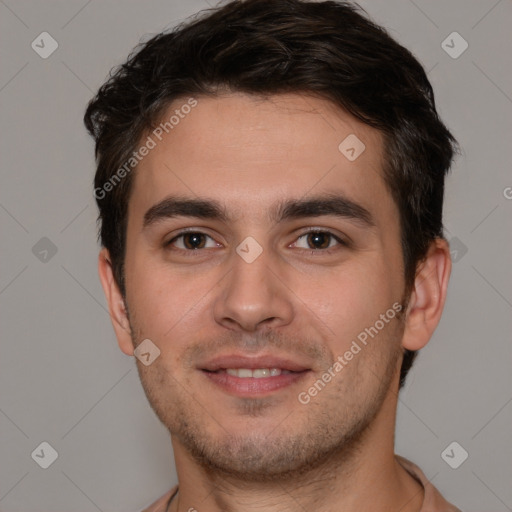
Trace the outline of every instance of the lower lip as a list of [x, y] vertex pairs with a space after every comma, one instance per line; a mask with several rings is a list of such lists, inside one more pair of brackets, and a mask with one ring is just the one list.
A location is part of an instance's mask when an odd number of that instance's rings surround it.
[[230, 375], [225, 372], [216, 373], [203, 370], [203, 374], [211, 380], [215, 384], [224, 390], [232, 394], [249, 397], [250, 396], [260, 395], [285, 388], [303, 379], [310, 371], [295, 372], [271, 377], [254, 378], [252, 377], [242, 378]]

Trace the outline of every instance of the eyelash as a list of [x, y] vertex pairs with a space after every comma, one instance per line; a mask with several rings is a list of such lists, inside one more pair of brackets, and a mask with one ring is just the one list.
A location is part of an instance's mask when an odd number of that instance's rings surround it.
[[[299, 235], [294, 243], [300, 239], [311, 234], [321, 234], [328, 235], [338, 243], [337, 246], [324, 249], [302, 249], [312, 255], [321, 255], [330, 254], [335, 251], [339, 250], [339, 246], [348, 247], [349, 244], [344, 240], [330, 231], [316, 228], [306, 231]], [[170, 240], [164, 243], [164, 248], [169, 250], [178, 251], [184, 253], [188, 256], [192, 257], [200, 255], [201, 251], [200, 249], [188, 249], [174, 248], [170, 249], [173, 243], [187, 235], [193, 234], [198, 235], [202, 235], [214, 240], [211, 236], [203, 232], [191, 229], [182, 231]]]

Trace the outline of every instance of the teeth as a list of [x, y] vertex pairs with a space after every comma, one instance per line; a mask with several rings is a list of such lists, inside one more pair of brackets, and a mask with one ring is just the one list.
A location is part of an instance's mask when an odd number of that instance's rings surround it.
[[270, 370], [268, 369], [255, 369], [257, 370], [253, 370], [252, 375], [254, 378], [269, 377], [270, 375]]
[[269, 368], [255, 369], [249, 369], [242, 368], [238, 369], [226, 369], [226, 373], [230, 375], [235, 376], [241, 378], [250, 378], [248, 377], [257, 378], [263, 378], [271, 376], [278, 376], [284, 373], [290, 373], [289, 371], [276, 368], [268, 369]]

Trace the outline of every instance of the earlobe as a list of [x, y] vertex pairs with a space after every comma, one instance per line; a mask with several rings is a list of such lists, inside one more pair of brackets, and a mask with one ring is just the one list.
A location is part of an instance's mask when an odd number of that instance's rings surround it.
[[100, 279], [108, 305], [111, 319], [118, 342], [119, 346], [124, 353], [131, 356], [134, 350], [131, 335], [131, 329], [127, 310], [124, 299], [115, 280], [108, 250], [104, 248], [99, 252], [98, 263], [98, 270]]
[[421, 349], [427, 344], [439, 322], [444, 307], [451, 268], [451, 261], [448, 243], [443, 239], [436, 239], [431, 245], [424, 260], [418, 266], [413, 289], [411, 293], [406, 316], [404, 334], [402, 344], [404, 348], [412, 351]]

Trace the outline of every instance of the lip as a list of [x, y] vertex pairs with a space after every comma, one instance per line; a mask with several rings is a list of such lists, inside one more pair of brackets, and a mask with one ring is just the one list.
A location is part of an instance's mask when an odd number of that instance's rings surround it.
[[311, 369], [306, 365], [286, 358], [282, 358], [270, 355], [265, 355], [254, 357], [250, 357], [238, 354], [231, 354], [216, 357], [198, 365], [198, 369], [213, 372], [223, 369], [234, 368], [245, 368], [249, 369], [270, 368], [277, 368], [294, 372], [302, 372]]
[[251, 377], [245, 378], [230, 375], [224, 372], [211, 372], [204, 370], [201, 372], [213, 383], [225, 392], [240, 397], [261, 397], [285, 388], [295, 383], [304, 379], [310, 372], [306, 370], [299, 372], [290, 373], [272, 377], [255, 378]]
[[[285, 388], [305, 378], [312, 371], [307, 365], [285, 358], [268, 355], [253, 357], [235, 354], [216, 357], [198, 366], [198, 370], [214, 384], [225, 392], [240, 397], [260, 397]], [[245, 368], [249, 369], [278, 368], [293, 373], [285, 373], [277, 376], [258, 378], [251, 377], [243, 378], [227, 374], [224, 370], [229, 368]]]

